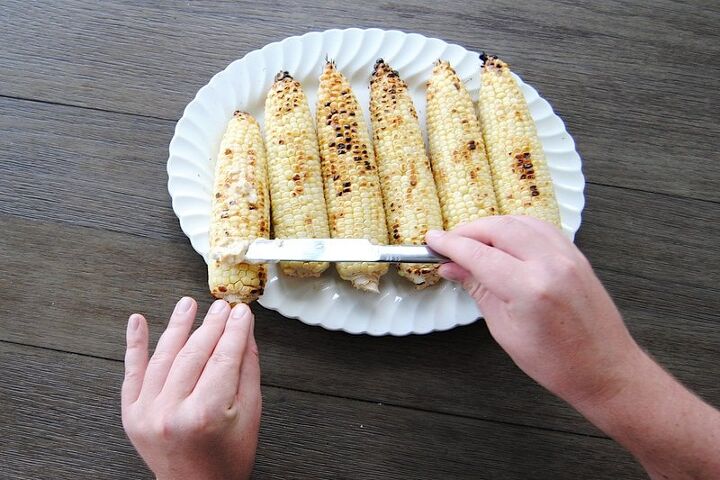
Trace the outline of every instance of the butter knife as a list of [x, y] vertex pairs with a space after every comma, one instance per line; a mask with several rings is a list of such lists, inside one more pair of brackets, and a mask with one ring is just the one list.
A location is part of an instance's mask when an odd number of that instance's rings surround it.
[[379, 262], [402, 263], [446, 263], [449, 259], [433, 251], [426, 246], [404, 245], [376, 245], [365, 239], [257, 239], [250, 243], [244, 255], [244, 262], [251, 263], [272, 263], [280, 261], [316, 261], [339, 262]]

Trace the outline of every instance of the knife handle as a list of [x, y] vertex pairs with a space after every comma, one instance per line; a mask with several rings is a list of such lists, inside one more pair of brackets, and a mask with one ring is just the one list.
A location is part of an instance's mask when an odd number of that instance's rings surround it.
[[435, 252], [428, 247], [422, 246], [378, 246], [380, 254], [380, 261], [394, 263], [445, 263], [451, 260]]

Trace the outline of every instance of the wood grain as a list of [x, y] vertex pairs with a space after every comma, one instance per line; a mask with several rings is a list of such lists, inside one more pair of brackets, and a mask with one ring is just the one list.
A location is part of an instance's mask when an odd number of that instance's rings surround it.
[[[0, 229], [9, 233], [0, 239], [0, 269], [8, 273], [0, 282], [0, 339], [122, 360], [125, 320], [133, 310], [140, 309], [150, 321], [154, 340], [162, 332], [173, 302], [183, 294], [200, 298], [203, 310], [208, 304], [204, 263], [184, 244], [87, 228], [31, 221], [0, 215]], [[527, 378], [497, 346], [482, 323], [444, 333], [403, 338], [377, 338], [343, 334], [301, 324], [255, 305], [257, 336], [262, 355], [264, 384], [480, 418], [578, 432], [600, 434], [579, 415]], [[714, 404], [720, 406], [720, 388], [715, 380], [720, 373], [720, 367], [715, 360], [720, 354], [720, 333], [716, 327], [718, 295], [705, 289], [652, 281], [605, 271], [602, 276], [641, 344], [648, 348], [668, 369]], [[43, 318], [38, 322], [36, 311], [23, 308], [27, 303], [43, 305]]]
[[[359, 478], [558, 479], [643, 479], [640, 468], [616, 443], [606, 439], [526, 428], [423, 412], [385, 405], [266, 387], [262, 389], [264, 407], [255, 474], [256, 478]], [[122, 364], [118, 362], [8, 344], [0, 341], [0, 362], [3, 366], [3, 387], [0, 391], [0, 455], [3, 459], [3, 479], [36, 479], [50, 476], [54, 479], [101, 478], [113, 479], [150, 478], [149, 473], [124, 437], [119, 416], [119, 386], [122, 380]]]
[[[720, 4], [703, 0], [646, 2], [615, 0], [600, 4], [550, 0], [481, 2], [370, 0], [350, 5], [345, 2], [148, 2], [136, 0], [33, 2], [6, 0], [0, 4], [0, 254], [0, 451], [2, 478], [107, 478], [150, 477], [120, 430], [118, 400], [126, 315], [138, 309], [149, 317], [154, 342], [163, 329], [173, 302], [185, 293], [200, 298], [203, 311], [208, 306], [205, 265], [189, 246], [170, 207], [165, 164], [175, 122], [198, 89], [229, 62], [272, 41], [308, 31], [351, 26], [397, 28], [500, 54], [553, 105], [575, 139], [587, 180], [585, 220], [576, 240], [619, 305], [633, 334], [668, 370], [714, 405], [720, 405], [719, 256], [714, 254], [720, 234], [720, 208], [716, 108], [720, 100]], [[495, 478], [512, 479], [645, 478], [630, 457], [572, 410], [521, 373], [495, 343], [482, 322], [448, 332], [409, 338], [358, 337], [306, 326], [255, 305], [263, 371], [264, 414], [256, 477], [261, 478]]]
[[[0, 191], [9, 193], [0, 206], [0, 212], [35, 219], [56, 221], [181, 242], [187, 242], [171, 209], [166, 186], [167, 145], [171, 138], [173, 125], [168, 121], [0, 98], [0, 135], [7, 140], [0, 144], [0, 156], [8, 159], [0, 164]], [[720, 283], [720, 257], [706, 255], [712, 250], [720, 235], [720, 204], [597, 185], [587, 185], [587, 204], [578, 242], [597, 268], [621, 272], [662, 282], [667, 281], [717, 290]]]
[[503, 55], [523, 78], [538, 88], [565, 120], [585, 161], [585, 173], [592, 182], [720, 202], [720, 192], [715, 187], [720, 175], [705, 165], [719, 158], [713, 141], [720, 133], [714, 106], [720, 102], [720, 44], [716, 27], [720, 19], [718, 3], [700, 0], [690, 2], [656, 1], [651, 6], [639, 1], [610, 1], [601, 5], [541, 0], [519, 4], [510, 0], [467, 6], [462, 0], [395, 2], [375, 0], [353, 4], [352, 14], [339, 2], [230, 2], [208, 5], [177, 1], [154, 5], [148, 2], [108, 1], [99, 9], [84, 1], [3, 2], [7, 28], [0, 29], [0, 41], [5, 47], [0, 74], [0, 94], [171, 119], [176, 119], [201, 86], [233, 60], [272, 41], [313, 30], [372, 26], [414, 31], [463, 45], [474, 51], [487, 50]]

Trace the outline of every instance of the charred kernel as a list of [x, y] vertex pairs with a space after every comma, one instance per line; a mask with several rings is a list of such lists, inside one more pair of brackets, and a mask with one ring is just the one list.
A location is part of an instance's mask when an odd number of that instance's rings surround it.
[[538, 196], [539, 194], [539, 192], [535, 190], [531, 192], [531, 195], [534, 196]]
[[[382, 217], [382, 207], [379, 190], [372, 194], [372, 198], [378, 198], [379, 202], [367, 201], [365, 188], [359, 191], [361, 181], [366, 177], [362, 171], [362, 162], [357, 163], [357, 145], [369, 142], [368, 129], [353, 125], [362, 123], [362, 111], [347, 81], [336, 72], [329, 72], [327, 67], [320, 80], [318, 95], [323, 101], [331, 97], [333, 105], [338, 107], [338, 117], [334, 119], [335, 124], [342, 127], [338, 130], [332, 130], [323, 126], [318, 130], [319, 141], [325, 154], [323, 161], [325, 185], [333, 235], [370, 238], [377, 243], [387, 243], [387, 233], [385, 223]], [[337, 264], [337, 270], [342, 278], [352, 280], [368, 274], [375, 284], [377, 279], [387, 269], [387, 265], [374, 265], [346, 264]], [[330, 181], [329, 174], [333, 165], [343, 175], [336, 181]], [[330, 140], [337, 142], [337, 149], [328, 150], [327, 145]], [[335, 138], [327, 139], [328, 130], [336, 134]], [[347, 214], [344, 221], [339, 219], [343, 209]], [[352, 183], [345, 180], [353, 179]]]

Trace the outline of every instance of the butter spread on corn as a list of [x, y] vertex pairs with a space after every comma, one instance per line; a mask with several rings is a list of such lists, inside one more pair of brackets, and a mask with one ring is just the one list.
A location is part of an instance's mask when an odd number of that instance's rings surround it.
[[209, 258], [213, 261], [219, 261], [234, 264], [244, 263], [245, 257], [251, 241], [232, 239], [227, 238], [224, 242], [220, 242], [210, 251]]

